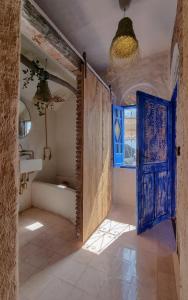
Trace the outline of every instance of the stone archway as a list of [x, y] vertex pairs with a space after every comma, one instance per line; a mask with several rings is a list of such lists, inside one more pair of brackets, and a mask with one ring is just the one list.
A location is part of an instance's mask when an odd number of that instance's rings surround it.
[[158, 92], [156, 87], [153, 85], [149, 83], [145, 82], [141, 82], [139, 83], [134, 85], [127, 89], [122, 96], [120, 102], [121, 105], [129, 105], [136, 104], [136, 93], [138, 90], [141, 91], [148, 93], [155, 96], [158, 96]]
[[[141, 58], [133, 64], [129, 65], [125, 68], [114, 70], [110, 68], [106, 76], [108, 80], [112, 86], [112, 89], [116, 95], [118, 100], [116, 101], [120, 101], [127, 92], [135, 86], [142, 87], [140, 86], [145, 86], [144, 90], [149, 93], [155, 93], [155, 95], [165, 99], [170, 99], [171, 95], [170, 96], [169, 81], [169, 52], [165, 51], [145, 58]], [[150, 84], [150, 88], [148, 88]]]

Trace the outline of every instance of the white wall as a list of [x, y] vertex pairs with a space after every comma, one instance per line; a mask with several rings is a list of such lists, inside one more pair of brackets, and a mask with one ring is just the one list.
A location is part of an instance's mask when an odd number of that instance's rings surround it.
[[34, 207], [37, 207], [60, 215], [68, 219], [75, 224], [76, 218], [76, 211], [75, 207], [76, 201], [76, 194], [75, 190], [68, 188], [62, 188], [61, 186], [47, 183], [39, 182], [33, 182], [32, 187], [32, 203]]
[[135, 207], [136, 207], [136, 169], [118, 168], [113, 168], [112, 177], [113, 175], [113, 193], [112, 197], [113, 203], [118, 204], [129, 205]]
[[[49, 161], [43, 161], [43, 167], [42, 171], [30, 174], [30, 180], [28, 184], [27, 190], [24, 191], [19, 197], [20, 210], [26, 209], [31, 207], [31, 183], [34, 179], [41, 180], [41, 179], [48, 182], [52, 181], [55, 177], [56, 173], [56, 141], [54, 131], [55, 133], [55, 112], [51, 110], [48, 114], [48, 138], [49, 144], [52, 150], [52, 159]], [[20, 144], [21, 144], [23, 149], [28, 150], [33, 150], [35, 158], [39, 158], [43, 159], [43, 148], [45, 144], [44, 118], [44, 116], [39, 116], [38, 112], [33, 104], [30, 100], [22, 98], [27, 107], [29, 111], [31, 116], [32, 126], [30, 133], [26, 137], [19, 140]]]
[[22, 195], [19, 195], [19, 211], [22, 211], [31, 207], [32, 203], [31, 205], [31, 183], [33, 179], [33, 178], [37, 175], [33, 174], [31, 175], [30, 176], [30, 181], [29, 181], [27, 189], [26, 189]]
[[[55, 183], [58, 174], [61, 183], [61, 179], [71, 182], [71, 186], [75, 187], [75, 174], [76, 128], [76, 99], [70, 90], [56, 83], [49, 81], [49, 87], [53, 95], [57, 95], [63, 98], [66, 102], [55, 104], [55, 109], [51, 111], [48, 111], [48, 144], [52, 151], [52, 159], [50, 160], [43, 161], [43, 166], [42, 171], [30, 174], [30, 181], [28, 184], [27, 190], [24, 190], [23, 195], [19, 195], [19, 205], [20, 211], [28, 208], [32, 206], [31, 191], [31, 184], [33, 180]], [[36, 78], [31, 82], [29, 84], [27, 88], [23, 88], [23, 79], [25, 76], [22, 70], [27, 68], [21, 64], [20, 71], [20, 89], [21, 99], [26, 105], [31, 115], [32, 127], [29, 135], [24, 138], [19, 140], [20, 143], [25, 150], [33, 150], [34, 152], [35, 158], [39, 158], [43, 159], [43, 151], [45, 144], [45, 129], [44, 116], [39, 116], [38, 112], [32, 100], [36, 92], [38, 81]], [[72, 86], [76, 84], [76, 80], [65, 78], [64, 72], [58, 67], [49, 60], [48, 65], [51, 69], [49, 71], [66, 80], [71, 82]], [[34, 51], [34, 49], [29, 47], [26, 53]]]
[[[76, 138], [76, 102], [74, 98], [70, 98], [60, 105], [58, 105], [54, 111], [48, 111], [48, 144], [52, 151], [52, 159], [50, 160], [43, 161], [43, 170], [30, 175], [30, 181], [27, 188], [19, 198], [19, 206], [21, 211], [32, 206], [31, 189], [31, 184], [33, 180], [55, 183], [56, 181], [56, 177], [61, 180], [70, 182], [70, 187], [75, 187], [75, 180]], [[22, 139], [20, 139], [20, 143], [25, 150], [33, 150], [36, 158], [43, 158], [43, 150], [45, 143], [44, 116], [39, 116], [38, 112], [30, 99], [22, 99], [28, 108], [31, 115], [32, 127], [29, 135]]]
[[71, 187], [75, 187], [75, 183], [76, 179], [75, 175], [76, 153], [76, 100], [73, 98], [69, 98], [64, 102], [60, 108], [56, 113], [56, 151], [57, 167], [56, 171], [57, 175], [63, 178], [70, 183]]

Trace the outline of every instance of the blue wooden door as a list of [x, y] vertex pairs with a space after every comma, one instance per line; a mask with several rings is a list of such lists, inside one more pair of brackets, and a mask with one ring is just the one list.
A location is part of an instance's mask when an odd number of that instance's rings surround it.
[[171, 169], [172, 175], [172, 216], [173, 218], [176, 217], [176, 185], [177, 177], [176, 179], [177, 168], [177, 164], [176, 141], [176, 112], [177, 100], [178, 84], [176, 84], [176, 85], [173, 92], [171, 100], [172, 106], [172, 165]]
[[171, 218], [172, 210], [171, 196], [172, 192], [171, 167], [172, 163], [172, 111], [171, 102], [150, 95], [139, 91], [137, 94], [137, 210], [138, 208], [137, 215], [138, 218], [137, 223], [137, 232], [140, 233], [166, 219]]

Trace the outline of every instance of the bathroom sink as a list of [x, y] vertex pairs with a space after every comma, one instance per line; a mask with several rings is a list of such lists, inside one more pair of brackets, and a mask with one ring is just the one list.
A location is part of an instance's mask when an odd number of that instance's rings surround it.
[[42, 159], [21, 159], [20, 162], [20, 172], [21, 174], [26, 173], [28, 173], [42, 170]]

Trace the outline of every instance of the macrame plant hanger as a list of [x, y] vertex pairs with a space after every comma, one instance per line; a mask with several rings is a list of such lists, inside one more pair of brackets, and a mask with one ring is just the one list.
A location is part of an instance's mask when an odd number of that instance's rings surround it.
[[48, 145], [48, 129], [47, 125], [48, 127], [47, 118], [47, 107], [45, 107], [45, 146], [43, 152], [43, 159], [45, 160], [49, 159], [47, 160], [51, 160], [52, 156], [52, 151], [50, 147]]

